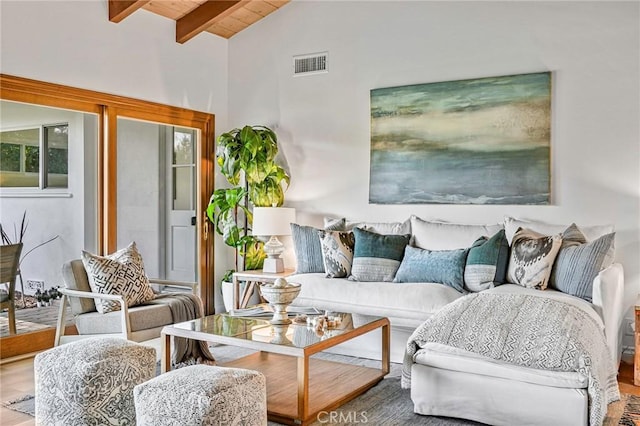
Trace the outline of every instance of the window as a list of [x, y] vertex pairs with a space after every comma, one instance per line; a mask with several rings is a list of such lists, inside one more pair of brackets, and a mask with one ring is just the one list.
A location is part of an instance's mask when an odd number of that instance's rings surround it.
[[[68, 188], [68, 123], [62, 124], [46, 125], [36, 128], [0, 131], [0, 187], [7, 188], [11, 187], [30, 188]], [[47, 155], [41, 155], [42, 151]]]

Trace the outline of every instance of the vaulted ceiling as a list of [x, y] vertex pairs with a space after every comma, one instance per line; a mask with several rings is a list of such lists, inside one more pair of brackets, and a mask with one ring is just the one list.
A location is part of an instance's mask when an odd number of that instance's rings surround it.
[[150, 12], [172, 19], [176, 21], [176, 42], [184, 43], [202, 32], [208, 32], [225, 38], [229, 38], [288, 3], [291, 0], [252, 0], [236, 1], [214, 0], [109, 0], [109, 21], [118, 23], [139, 9], [144, 9]]

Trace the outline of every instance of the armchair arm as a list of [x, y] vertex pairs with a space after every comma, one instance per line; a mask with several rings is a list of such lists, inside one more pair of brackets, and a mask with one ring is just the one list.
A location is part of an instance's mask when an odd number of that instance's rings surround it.
[[73, 290], [64, 288], [60, 288], [59, 291], [64, 295], [71, 297], [100, 299], [105, 300], [116, 301], [120, 302], [121, 308], [126, 305], [125, 304], [123, 296], [119, 295], [114, 295], [83, 291], [77, 290]]
[[82, 291], [62, 288], [58, 290], [63, 294], [59, 311], [59, 315], [54, 345], [58, 346], [62, 337], [64, 336], [64, 332], [66, 308], [66, 299], [70, 297], [99, 299], [112, 301], [116, 301], [120, 304], [122, 336], [128, 340], [131, 333], [131, 327], [128, 312], [128, 307], [122, 295], [114, 295]]

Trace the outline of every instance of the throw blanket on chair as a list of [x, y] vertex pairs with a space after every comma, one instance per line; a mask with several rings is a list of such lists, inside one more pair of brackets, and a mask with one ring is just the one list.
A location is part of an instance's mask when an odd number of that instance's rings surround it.
[[410, 388], [411, 370], [415, 353], [428, 342], [436, 342], [482, 355], [490, 358], [537, 369], [569, 372], [574, 371], [588, 378], [589, 413], [591, 426], [601, 425], [606, 414], [608, 404], [620, 398], [616, 378], [617, 373], [600, 326], [588, 313], [568, 303], [534, 295], [475, 293], [461, 298], [443, 308], [414, 331], [408, 342], [404, 358], [402, 377], [402, 388]]
[[[193, 294], [187, 293], [158, 294], [155, 299], [151, 300], [146, 304], [163, 304], [167, 305], [171, 311], [174, 324], [177, 323], [188, 321], [202, 317], [202, 310], [199, 298]], [[210, 364], [214, 364], [215, 360], [213, 356], [209, 351], [207, 342], [178, 337], [172, 337], [173, 341], [172, 360], [173, 365], [193, 359], [199, 362]]]

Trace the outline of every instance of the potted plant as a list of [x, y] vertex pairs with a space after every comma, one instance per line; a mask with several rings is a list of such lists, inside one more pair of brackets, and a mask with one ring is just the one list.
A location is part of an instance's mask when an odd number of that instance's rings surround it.
[[[223, 237], [224, 243], [235, 250], [235, 258], [234, 269], [227, 270], [223, 278], [223, 295], [232, 291], [230, 282], [233, 272], [243, 269], [247, 270], [260, 269], [266, 256], [262, 248], [264, 244], [250, 233], [252, 220], [252, 206], [263, 207], [280, 207], [284, 201], [284, 193], [290, 182], [289, 174], [275, 160], [278, 150], [276, 134], [266, 126], [246, 126], [241, 129], [234, 129], [219, 136], [217, 142], [216, 157], [217, 163], [231, 187], [216, 189], [212, 195], [207, 210], [207, 215], [217, 233]], [[224, 304], [227, 309], [231, 309], [228, 302]]]

